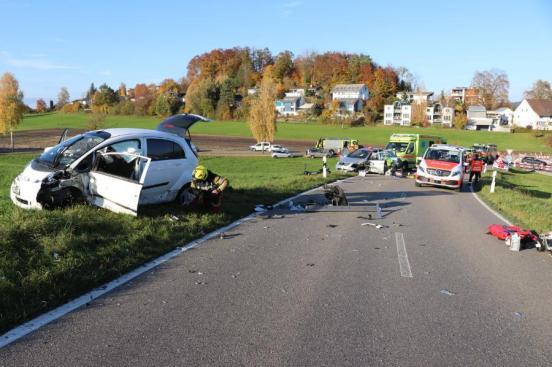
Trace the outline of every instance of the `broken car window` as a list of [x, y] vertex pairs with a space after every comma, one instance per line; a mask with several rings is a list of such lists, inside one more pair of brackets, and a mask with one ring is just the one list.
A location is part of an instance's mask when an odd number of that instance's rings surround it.
[[64, 142], [53, 147], [45, 152], [36, 159], [40, 162], [54, 168], [65, 168], [96, 146], [111, 136], [109, 133], [102, 131], [98, 131], [76, 136]]

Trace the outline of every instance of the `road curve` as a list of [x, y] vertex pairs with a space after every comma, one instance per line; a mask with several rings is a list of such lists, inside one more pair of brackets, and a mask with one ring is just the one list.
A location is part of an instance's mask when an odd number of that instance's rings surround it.
[[[349, 178], [342, 186], [352, 202], [380, 201], [386, 215], [382, 220], [370, 220], [367, 213], [305, 213], [283, 212], [284, 218], [259, 217], [233, 230], [226, 239], [215, 239], [192, 251], [188, 252], [127, 285], [0, 350], [0, 366], [201, 366], [206, 365], [287, 366], [547, 366], [552, 364], [550, 341], [552, 334], [552, 283], [547, 278], [552, 266], [552, 258], [532, 250], [511, 253], [502, 242], [486, 234], [486, 226], [499, 220], [479, 204], [470, 192], [456, 192], [432, 188], [416, 188], [411, 180], [379, 176]], [[379, 223], [387, 227], [380, 229], [362, 223]], [[303, 199], [318, 198], [315, 193]]]

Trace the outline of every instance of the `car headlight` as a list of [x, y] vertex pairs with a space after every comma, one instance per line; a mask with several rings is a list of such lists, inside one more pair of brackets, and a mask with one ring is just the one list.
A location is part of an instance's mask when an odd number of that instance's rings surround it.
[[425, 173], [425, 171], [424, 166], [423, 168], [420, 164], [418, 167], [418, 170], [423, 173]]
[[461, 174], [461, 169], [454, 169], [453, 171], [452, 169], [451, 176], [455, 177], [453, 176], [460, 176]]
[[20, 195], [19, 177], [20, 176], [16, 177], [12, 183], [11, 188], [12, 192], [16, 195]]

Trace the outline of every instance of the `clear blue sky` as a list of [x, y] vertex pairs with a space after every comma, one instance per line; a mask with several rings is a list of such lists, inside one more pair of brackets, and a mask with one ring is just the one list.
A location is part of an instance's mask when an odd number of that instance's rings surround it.
[[177, 79], [186, 74], [187, 63], [193, 56], [215, 48], [244, 47], [268, 48], [275, 54], [287, 48], [297, 55], [307, 50], [321, 52], [329, 50], [366, 53], [381, 65], [405, 66], [422, 80], [427, 89], [437, 91], [457, 86], [469, 85], [475, 71], [496, 68], [506, 71], [510, 81], [510, 100], [518, 100], [537, 78], [552, 81], [552, 1], [542, 0], [508, 1], [396, 1], [318, 1], [314, 0], [250, 1], [107, 1], [99, 0], [87, 2], [65, 1], [0, 0], [0, 73], [11, 71], [19, 81], [28, 103], [33, 103], [36, 98], [55, 99], [61, 86], [67, 86], [72, 98], [80, 98], [92, 81], [97, 86], [104, 82], [116, 88], [121, 81], [132, 87], [137, 82], [158, 82], [168, 77]]

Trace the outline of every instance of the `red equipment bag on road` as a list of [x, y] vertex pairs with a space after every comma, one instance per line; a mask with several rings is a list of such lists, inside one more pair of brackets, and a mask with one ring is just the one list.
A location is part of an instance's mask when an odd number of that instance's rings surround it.
[[521, 241], [537, 241], [537, 236], [533, 234], [530, 230], [523, 230], [522, 228], [515, 226], [501, 225], [497, 224], [493, 224], [488, 227], [488, 233], [502, 240], [504, 240], [512, 234], [517, 233], [520, 237]]

